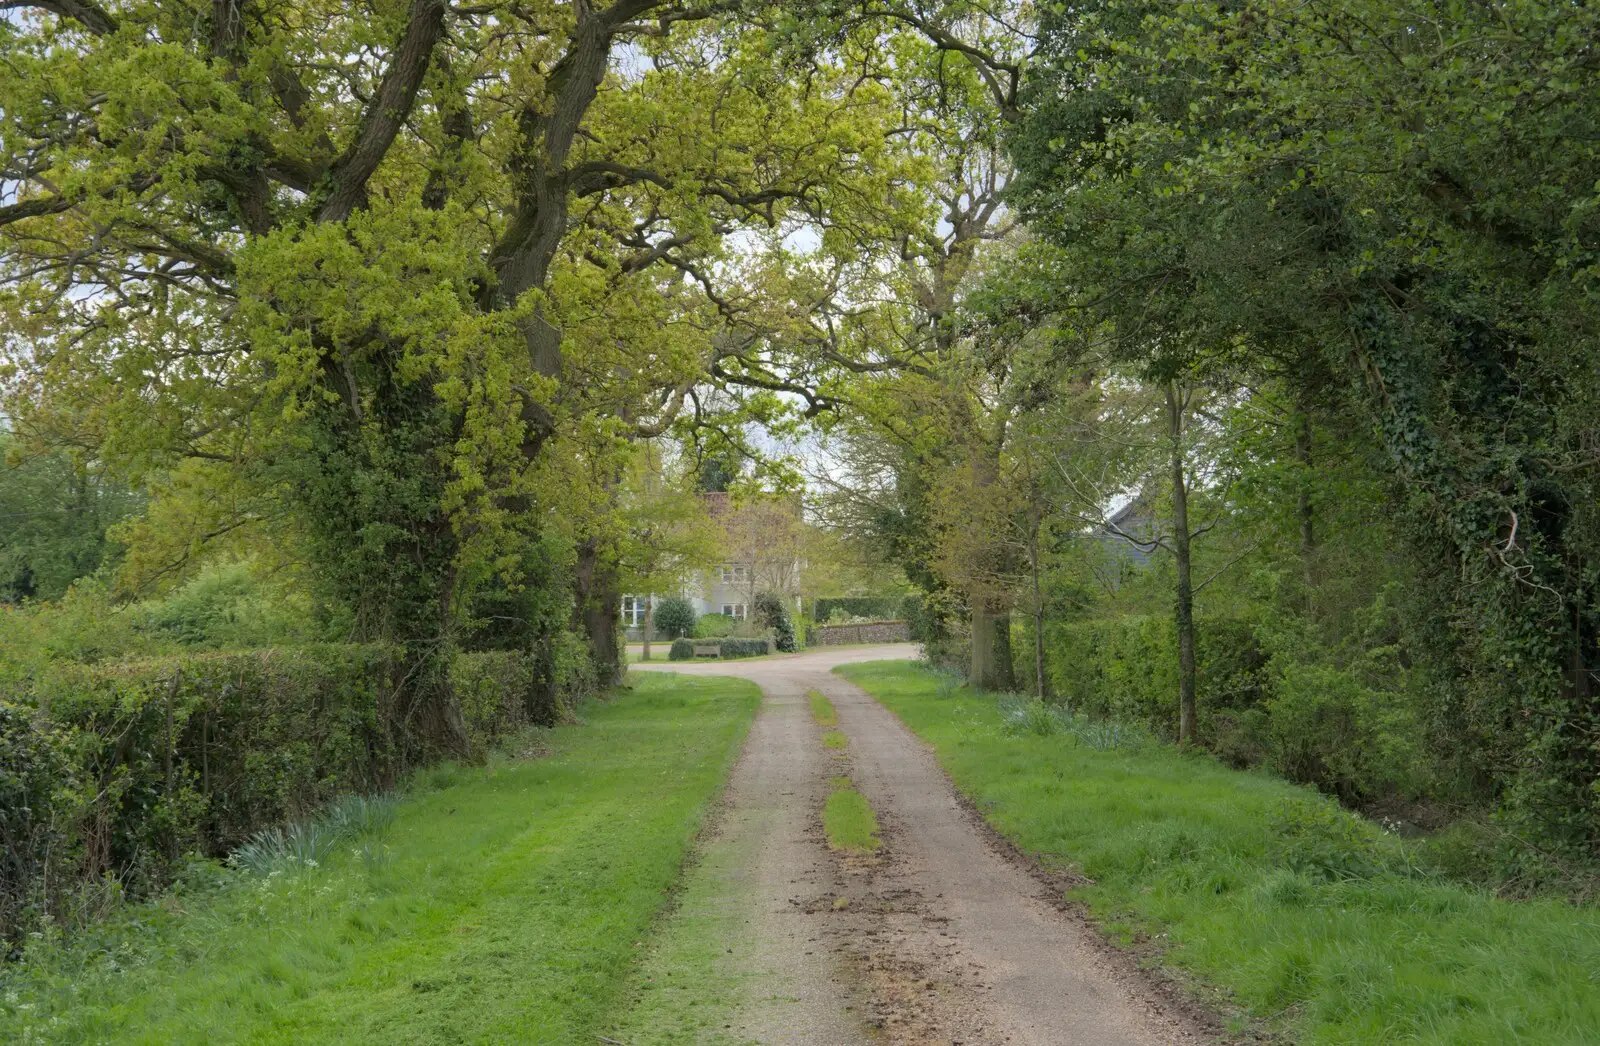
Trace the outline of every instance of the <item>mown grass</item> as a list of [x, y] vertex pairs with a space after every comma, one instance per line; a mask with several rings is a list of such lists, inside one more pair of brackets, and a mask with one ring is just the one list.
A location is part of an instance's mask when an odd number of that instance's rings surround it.
[[819, 691], [814, 689], [809, 691], [807, 695], [812, 715], [816, 723], [820, 726], [831, 728], [836, 727], [838, 723], [837, 712], [830, 700]]
[[339, 847], [314, 866], [263, 875], [209, 870], [189, 892], [128, 910], [126, 917], [69, 946], [37, 943], [30, 961], [0, 970], [0, 1026], [7, 1041], [157, 1043], [571, 1043], [591, 1040], [609, 1018], [655, 915], [668, 900], [691, 841], [744, 736], [758, 702], [756, 687], [742, 680], [640, 674], [632, 691], [585, 708], [586, 724], [549, 731], [545, 759], [493, 761], [487, 768], [442, 768], [426, 775], [429, 787], [398, 805], [381, 857]]
[[856, 790], [848, 777], [839, 776], [830, 779], [831, 791], [825, 803], [823, 814], [824, 831], [830, 848], [847, 853], [862, 854], [876, 851], [881, 845], [878, 821], [868, 801]]
[[1307, 1044], [1429, 1044], [1433, 1046], [1600, 1044], [1600, 910], [1552, 901], [1509, 902], [1407, 866], [1402, 846], [1301, 788], [1262, 774], [1234, 772], [1206, 757], [1148, 743], [1134, 733], [1109, 742], [1063, 729], [1020, 729], [995, 698], [942, 684], [933, 674], [909, 663], [885, 662], [837, 669], [872, 693], [933, 746], [959, 789], [974, 799], [995, 827], [1030, 853], [1074, 866], [1093, 883], [1072, 891], [1115, 936], [1156, 944], [1164, 958], [1255, 1020]]

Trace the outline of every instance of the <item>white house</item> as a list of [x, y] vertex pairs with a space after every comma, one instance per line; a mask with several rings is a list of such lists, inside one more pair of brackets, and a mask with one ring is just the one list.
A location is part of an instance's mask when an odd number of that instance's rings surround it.
[[[769, 496], [735, 503], [727, 493], [708, 493], [701, 495], [709, 515], [720, 525], [719, 544], [724, 560], [712, 568], [698, 573], [679, 594], [692, 603], [697, 615], [722, 614], [742, 620], [749, 617], [756, 593], [770, 590], [791, 599], [798, 611], [801, 574], [804, 564], [802, 506], [799, 498]], [[622, 620], [630, 641], [641, 638], [650, 596], [633, 594], [623, 597]]]

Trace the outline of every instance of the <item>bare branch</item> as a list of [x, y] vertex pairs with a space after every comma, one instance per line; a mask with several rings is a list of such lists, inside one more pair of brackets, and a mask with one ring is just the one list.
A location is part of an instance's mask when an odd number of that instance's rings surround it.
[[333, 190], [317, 217], [320, 222], [342, 221], [365, 202], [365, 185], [384, 158], [410, 112], [444, 28], [445, 0], [413, 0], [407, 26], [373, 97], [364, 112], [355, 137], [344, 154], [332, 165]]

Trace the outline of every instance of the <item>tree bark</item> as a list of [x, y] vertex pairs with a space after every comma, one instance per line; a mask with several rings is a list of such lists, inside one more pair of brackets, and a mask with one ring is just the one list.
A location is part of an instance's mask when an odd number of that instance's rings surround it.
[[621, 591], [620, 579], [614, 565], [609, 562], [597, 538], [590, 538], [579, 544], [574, 574], [575, 592], [575, 627], [587, 637], [590, 657], [595, 669], [597, 686], [603, 689], [614, 686], [621, 681], [623, 670], [619, 635]]
[[1010, 611], [991, 599], [981, 598], [974, 600], [971, 612], [971, 641], [969, 683], [976, 689], [992, 691], [1005, 691], [1013, 689], [1015, 684], [1010, 642]]
[[643, 630], [643, 652], [642, 659], [647, 662], [651, 660], [651, 646], [653, 627], [653, 616], [654, 610], [653, 595], [645, 595], [646, 603]]
[[1042, 701], [1047, 695], [1043, 633], [1044, 613], [1040, 575], [1039, 534], [1040, 520], [1036, 512], [1030, 515], [1029, 553], [1033, 598], [1034, 666], [1036, 696]]
[[1183, 442], [1184, 402], [1176, 383], [1169, 383], [1166, 390], [1171, 451], [1172, 494], [1174, 511], [1174, 544], [1177, 577], [1175, 611], [1179, 666], [1179, 744], [1196, 744], [1197, 738], [1195, 630], [1193, 618], [1193, 595], [1191, 575], [1191, 554], [1185, 471], [1185, 450]]
[[1314, 616], [1316, 612], [1317, 578], [1316, 561], [1315, 511], [1311, 496], [1310, 485], [1312, 470], [1312, 436], [1309, 416], [1303, 408], [1296, 416], [1295, 453], [1301, 469], [1297, 508], [1300, 554], [1307, 613]]

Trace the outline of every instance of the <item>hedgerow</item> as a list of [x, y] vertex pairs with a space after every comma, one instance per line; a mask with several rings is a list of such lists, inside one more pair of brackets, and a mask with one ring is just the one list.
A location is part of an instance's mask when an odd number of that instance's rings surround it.
[[[205, 653], [110, 664], [58, 664], [27, 682], [22, 692], [0, 699], [0, 939], [15, 942], [44, 916], [69, 917], [78, 897], [98, 883], [114, 881], [122, 893], [141, 896], [163, 887], [187, 854], [221, 857], [266, 827], [306, 817], [341, 795], [392, 789], [404, 769], [395, 692], [400, 661], [391, 647], [325, 643], [303, 647]], [[552, 725], [594, 681], [580, 647], [556, 651], [554, 688], [536, 685], [539, 668], [527, 656], [511, 652], [463, 653], [454, 660], [452, 675], [468, 731], [481, 749], [529, 725]]]

